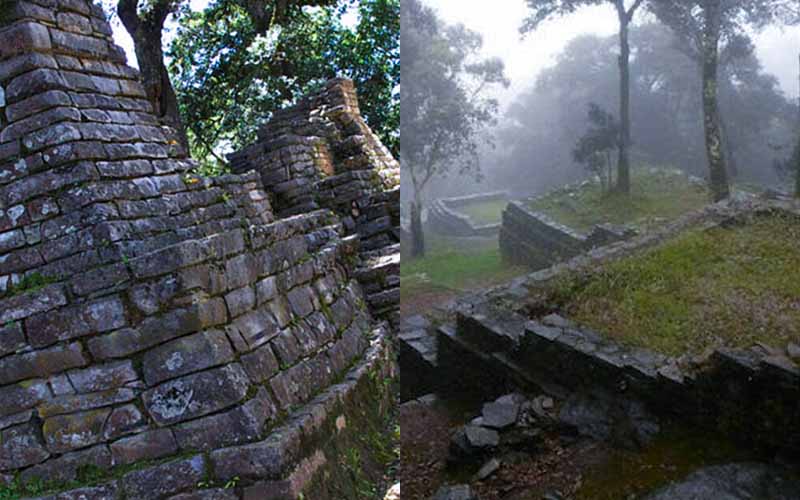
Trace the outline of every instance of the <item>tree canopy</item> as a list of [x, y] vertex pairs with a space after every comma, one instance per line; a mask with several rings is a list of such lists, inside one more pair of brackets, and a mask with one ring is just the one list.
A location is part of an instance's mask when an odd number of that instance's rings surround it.
[[413, 255], [425, 253], [419, 218], [422, 208], [422, 193], [431, 178], [446, 176], [454, 171], [464, 174], [478, 175], [478, 149], [481, 131], [493, 122], [499, 104], [485, 92], [493, 85], [508, 85], [502, 61], [498, 59], [483, 59], [478, 56], [482, 43], [480, 35], [460, 25], [448, 26], [439, 20], [434, 11], [415, 0], [403, 0], [401, 11], [401, 51], [403, 83], [401, 90], [401, 170], [409, 178], [414, 197], [412, 213], [412, 235], [415, 241]]
[[[345, 76], [355, 81], [364, 118], [393, 152], [398, 152], [399, 106], [399, 0], [346, 0], [316, 2], [315, 6], [284, 10], [279, 23], [265, 29], [263, 20], [254, 19], [246, 2], [235, 0], [215, 0], [202, 12], [192, 12], [184, 6], [175, 39], [169, 51], [170, 68], [194, 155], [199, 159], [222, 160], [220, 152], [243, 146], [255, 140], [255, 131], [271, 116], [273, 111], [290, 103], [334, 76]], [[357, 16], [357, 23], [346, 24], [343, 19], [346, 15]]]

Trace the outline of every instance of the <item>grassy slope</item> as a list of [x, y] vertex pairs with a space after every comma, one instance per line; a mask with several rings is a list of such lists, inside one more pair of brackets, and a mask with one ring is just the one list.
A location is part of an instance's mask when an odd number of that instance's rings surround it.
[[426, 238], [427, 250], [425, 258], [413, 259], [405, 259], [401, 261], [401, 302], [422, 293], [445, 292], [457, 292], [504, 281], [523, 272], [520, 268], [507, 266], [502, 263], [496, 238], [448, 238], [427, 233]]
[[800, 220], [778, 217], [757, 219], [743, 226], [691, 232], [646, 253], [610, 264], [586, 283], [569, 277], [557, 284], [556, 301], [564, 304], [568, 315], [582, 323], [613, 336], [625, 343], [647, 347], [672, 355], [688, 352], [699, 353], [711, 346], [749, 347], [758, 340], [782, 348], [790, 341], [800, 341]]
[[627, 197], [614, 193], [609, 194], [603, 193], [597, 183], [590, 184], [577, 190], [573, 196], [562, 190], [556, 190], [541, 197], [528, 205], [534, 210], [543, 212], [559, 222], [579, 231], [587, 231], [596, 224], [609, 222], [615, 224], [632, 223], [646, 227], [664, 220], [674, 218], [685, 212], [702, 207], [710, 201], [707, 189], [692, 184], [685, 175], [668, 171], [657, 172], [645, 171], [633, 171], [631, 196]]

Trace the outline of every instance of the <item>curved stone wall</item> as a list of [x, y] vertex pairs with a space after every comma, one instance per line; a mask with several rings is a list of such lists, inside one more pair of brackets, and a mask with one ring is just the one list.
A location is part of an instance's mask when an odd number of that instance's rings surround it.
[[173, 133], [152, 115], [136, 71], [126, 66], [123, 52], [114, 44], [102, 9], [83, 0], [12, 0], [4, 2], [0, 31], [0, 82], [3, 120], [0, 136], [0, 492], [69, 491], [53, 498], [129, 499], [196, 498], [293, 498], [312, 487], [322, 470], [340, 466], [331, 454], [330, 436], [346, 437], [348, 419], [385, 409], [388, 388], [371, 380], [394, 376], [384, 325], [373, 320], [355, 275], [360, 242], [330, 210], [315, 210], [276, 220], [259, 176], [252, 172], [207, 179], [191, 174], [195, 164], [179, 151]]

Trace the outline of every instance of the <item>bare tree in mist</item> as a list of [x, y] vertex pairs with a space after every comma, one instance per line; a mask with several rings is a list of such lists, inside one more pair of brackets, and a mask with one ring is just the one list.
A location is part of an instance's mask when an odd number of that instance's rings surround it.
[[730, 196], [729, 174], [726, 162], [718, 100], [719, 94], [719, 84], [718, 80], [720, 61], [752, 50], [752, 44], [745, 33], [747, 27], [758, 29], [780, 19], [786, 5], [786, 0], [653, 0], [652, 7], [659, 20], [671, 28], [683, 40], [692, 58], [700, 62], [702, 70], [702, 97], [704, 120], [704, 130], [710, 186], [714, 200], [719, 201]]
[[478, 174], [478, 148], [481, 132], [493, 122], [498, 106], [497, 101], [486, 97], [485, 93], [493, 84], [508, 86], [502, 61], [498, 59], [476, 60], [477, 55], [483, 43], [480, 35], [461, 26], [446, 26], [437, 17], [434, 11], [415, 0], [402, 0], [401, 5], [401, 153], [401, 170], [410, 178], [413, 191], [411, 211], [412, 258], [424, 255], [425, 247], [421, 216], [424, 189], [433, 178], [446, 176], [454, 170], [463, 175]]
[[617, 191], [627, 194], [630, 193], [630, 157], [629, 153], [631, 140], [630, 97], [630, 58], [629, 27], [637, 10], [642, 6], [645, 0], [634, 0], [627, 5], [625, 0], [526, 0], [528, 7], [531, 11], [531, 15], [525, 19], [520, 30], [524, 34], [533, 31], [543, 22], [553, 17], [571, 13], [583, 6], [611, 3], [617, 12], [619, 23], [619, 45], [620, 53], [618, 61], [620, 78], [619, 85], [620, 134], [618, 144]]

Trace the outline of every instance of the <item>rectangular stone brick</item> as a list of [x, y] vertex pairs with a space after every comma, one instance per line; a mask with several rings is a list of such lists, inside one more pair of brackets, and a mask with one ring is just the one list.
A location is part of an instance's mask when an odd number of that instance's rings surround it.
[[93, 356], [98, 359], [121, 358], [146, 349], [180, 336], [224, 323], [227, 318], [224, 301], [218, 298], [195, 304], [188, 308], [175, 310], [161, 316], [148, 318], [136, 328], [125, 328], [100, 337], [95, 337], [89, 340], [88, 347]]
[[248, 378], [239, 364], [233, 364], [171, 380], [145, 392], [142, 397], [147, 410], [158, 425], [164, 426], [202, 416], [225, 408], [242, 400], [246, 396], [248, 387]]
[[10, 323], [5, 321], [0, 328], [0, 357], [17, 351], [26, 346], [27, 343], [24, 334], [22, 330], [21, 323], [17, 322]]
[[68, 88], [66, 83], [59, 72], [49, 68], [40, 68], [20, 75], [11, 80], [6, 89], [6, 98], [8, 103], [13, 103], [34, 95], [48, 91]]
[[245, 314], [235, 319], [231, 326], [239, 331], [242, 337], [252, 349], [264, 344], [278, 335], [279, 331], [278, 325], [270, 313], [264, 310], [256, 310]]
[[[111, 454], [107, 446], [100, 445], [84, 450], [68, 453], [27, 469], [20, 474], [21, 482], [41, 481], [45, 480], [57, 483], [64, 483], [77, 480], [79, 468], [89, 466], [104, 470], [110, 469], [113, 464]], [[82, 499], [87, 499], [95, 497], [85, 497], [77, 496], [69, 498]], [[55, 496], [57, 500], [61, 500], [65, 497]]]
[[4, 471], [17, 469], [42, 462], [48, 458], [50, 454], [45, 448], [39, 437], [39, 433], [37, 427], [32, 423], [28, 423], [8, 428], [0, 432], [0, 471]]
[[76, 395], [69, 394], [52, 398], [38, 406], [38, 411], [41, 417], [45, 418], [47, 417], [89, 410], [131, 401], [137, 396], [134, 390], [126, 388], [119, 388], [117, 389], [100, 392]]
[[53, 48], [80, 56], [91, 56], [101, 58], [108, 56], [110, 52], [109, 44], [104, 40], [78, 34], [66, 32], [56, 29], [51, 29], [50, 31]]
[[126, 474], [121, 480], [127, 500], [151, 500], [157, 498], [165, 498], [169, 495], [196, 488], [198, 483], [206, 476], [206, 464], [202, 454], [190, 458], [163, 464]]
[[15, 414], [34, 407], [50, 397], [50, 391], [45, 381], [41, 380], [28, 380], [21, 384], [9, 385], [0, 388], [0, 416], [6, 416]]
[[172, 432], [170, 429], [155, 429], [157, 430], [148, 431], [115, 441], [110, 446], [115, 463], [122, 465], [134, 463], [144, 460], [150, 460], [157, 459], [176, 454], [178, 451], [178, 447]]
[[62, 453], [83, 448], [103, 441], [103, 432], [105, 423], [112, 411], [109, 407], [84, 412], [47, 418], [43, 423], [42, 432], [48, 449], [53, 453]]
[[51, 47], [50, 38], [46, 27], [38, 23], [30, 21], [25, 21], [16, 24], [6, 29], [0, 30], [0, 60], [9, 58], [22, 53], [38, 51], [48, 51]]
[[175, 436], [180, 448], [187, 450], [210, 450], [253, 441], [260, 438], [266, 420], [274, 418], [275, 408], [265, 389], [261, 388], [258, 395], [243, 405], [229, 411], [205, 417], [179, 425], [174, 428]]
[[[53, 69], [58, 67], [56, 61], [52, 56], [36, 52], [32, 53], [27, 53], [4, 60], [0, 60], [0, 83], [5, 83], [22, 74], [36, 69], [47, 68]], [[6, 90], [6, 104], [9, 105], [12, 101]]]
[[121, 300], [118, 296], [114, 296], [89, 303], [31, 317], [26, 320], [26, 328], [29, 340], [34, 347], [43, 347], [57, 342], [97, 333], [101, 333], [118, 329], [127, 325], [124, 308]]
[[79, 393], [88, 393], [105, 391], [121, 387], [130, 382], [138, 380], [138, 376], [131, 360], [123, 360], [104, 364], [94, 365], [85, 369], [73, 370], [66, 373], [74, 389]]
[[300, 452], [300, 430], [295, 427], [288, 427], [274, 433], [264, 441], [252, 444], [221, 449], [211, 452], [211, 460], [215, 476], [222, 480], [229, 480], [235, 477], [256, 479], [279, 478], [287, 467]]
[[[44, 288], [4, 299], [0, 303], [0, 324], [5, 325], [9, 323], [24, 319], [35, 314], [48, 311], [66, 304], [66, 298], [63, 285], [58, 284], [54, 284], [43, 287]], [[3, 338], [0, 342], [0, 353], [2, 350], [2, 345], [5, 343]]]
[[240, 360], [245, 370], [253, 383], [258, 384], [262, 383], [278, 372], [279, 364], [270, 344], [265, 344], [250, 353], [245, 354], [241, 356]]
[[73, 368], [86, 366], [88, 362], [81, 346], [78, 342], [66, 345], [61, 345], [46, 349], [8, 356], [0, 360], [0, 386], [26, 379], [44, 377]]
[[146, 383], [151, 387], [166, 380], [197, 371], [227, 363], [233, 360], [234, 353], [225, 333], [219, 330], [209, 330], [181, 338], [159, 346], [145, 353], [142, 359], [142, 367]]

